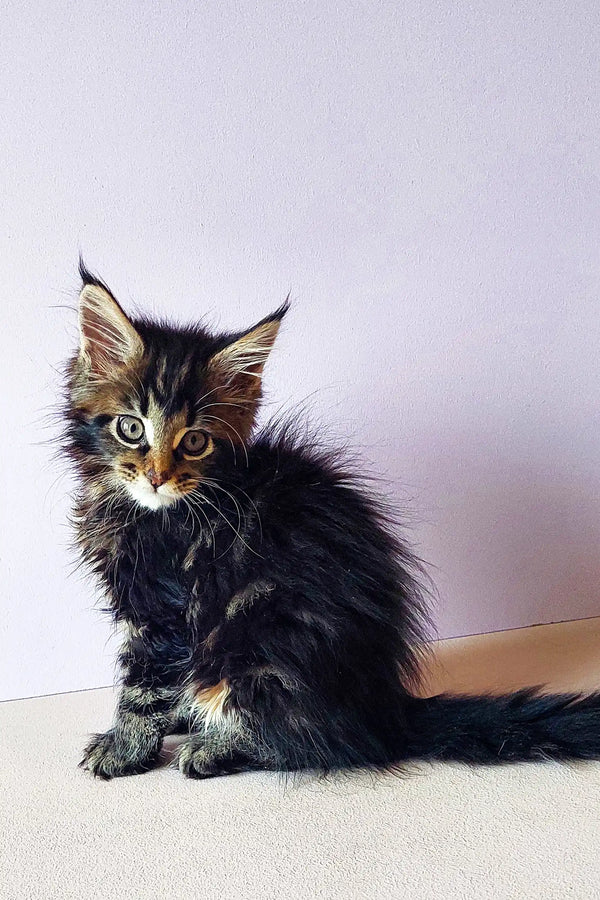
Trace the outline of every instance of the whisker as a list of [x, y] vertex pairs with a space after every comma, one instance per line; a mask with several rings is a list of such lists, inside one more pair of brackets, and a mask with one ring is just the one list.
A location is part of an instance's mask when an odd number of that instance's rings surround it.
[[[237, 485], [233, 485], [231, 482], [225, 482], [232, 490], [237, 491], [245, 497], [252, 506], [256, 514], [260, 532], [260, 538], [262, 543], [263, 537], [262, 523], [260, 513], [256, 504], [252, 497], [245, 491]], [[211, 479], [212, 485], [213, 487], [217, 487], [222, 490], [224, 490], [220, 482], [216, 482]]]
[[212, 394], [222, 389], [222, 385], [218, 385], [206, 393], [200, 398], [196, 401], [196, 406]]
[[[245, 540], [238, 529], [241, 527], [241, 517], [239, 504], [235, 503], [238, 511], [238, 527], [236, 528], [222, 512], [220, 508], [207, 498], [205, 494], [199, 495], [197, 496], [202, 496], [203, 500], [211, 506], [221, 517], [234, 532], [235, 534], [248, 550], [259, 558], [263, 558], [260, 553], [257, 553]], [[211, 489], [212, 485], [206, 485]], [[233, 546], [233, 542], [232, 544], [229, 546]]]
[[[216, 552], [216, 539], [214, 530], [210, 521], [204, 510], [201, 509], [199, 505], [194, 505], [192, 498], [188, 495], [183, 495], [182, 498], [188, 508], [189, 508], [193, 516], [197, 512], [201, 513], [204, 517], [212, 535], [213, 557]], [[198, 518], [197, 519], [200, 530], [202, 532], [202, 524]]]
[[241, 408], [242, 409], [246, 406], [251, 405], [251, 401], [230, 402], [232, 401], [218, 401], [213, 403], [207, 404], [197, 410], [199, 415], [204, 409], [210, 408], [214, 406], [219, 406], [224, 405]]
[[203, 417], [207, 419], [212, 419], [218, 421], [222, 423], [228, 427], [236, 434], [240, 441], [242, 447], [244, 451], [246, 462], [246, 466], [249, 467], [249, 459], [247, 449], [245, 443], [242, 438], [238, 431], [228, 422], [224, 420], [219, 417], [212, 415], [207, 415]]

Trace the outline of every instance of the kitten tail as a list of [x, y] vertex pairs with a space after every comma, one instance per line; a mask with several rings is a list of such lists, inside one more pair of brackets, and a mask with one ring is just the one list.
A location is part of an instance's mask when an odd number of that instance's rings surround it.
[[574, 694], [543, 694], [533, 687], [503, 696], [460, 696], [440, 695], [426, 699], [412, 698], [407, 712], [410, 732], [405, 758], [456, 761], [478, 764], [486, 764], [546, 759], [557, 760], [600, 759], [600, 692], [585, 696]]

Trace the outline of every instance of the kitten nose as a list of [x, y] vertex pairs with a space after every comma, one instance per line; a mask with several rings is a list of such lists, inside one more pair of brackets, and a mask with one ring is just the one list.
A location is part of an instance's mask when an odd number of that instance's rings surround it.
[[146, 475], [152, 486], [156, 489], [167, 481], [169, 477], [169, 473], [165, 471], [158, 473], [152, 468], [147, 470]]

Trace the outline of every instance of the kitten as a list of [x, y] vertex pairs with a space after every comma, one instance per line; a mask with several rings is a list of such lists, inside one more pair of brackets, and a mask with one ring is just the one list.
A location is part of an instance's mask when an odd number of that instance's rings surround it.
[[542, 696], [530, 690], [503, 697], [413, 697], [419, 677], [419, 649], [425, 612], [417, 562], [392, 529], [381, 505], [347, 472], [335, 451], [325, 453], [294, 439], [289, 429], [270, 427], [254, 435], [263, 370], [287, 308], [287, 303], [245, 332], [213, 335], [200, 326], [183, 328], [128, 317], [106, 286], [81, 265], [80, 349], [68, 366], [65, 447], [81, 479], [74, 514], [83, 559], [102, 584], [113, 616], [126, 632], [120, 656], [122, 683], [113, 728], [91, 739], [81, 764], [96, 776], [108, 778], [149, 770], [156, 763], [165, 734], [187, 732], [176, 759], [183, 774], [200, 778], [249, 769], [329, 771], [357, 767], [392, 768], [413, 757], [486, 763], [545, 758], [600, 757], [600, 697]]

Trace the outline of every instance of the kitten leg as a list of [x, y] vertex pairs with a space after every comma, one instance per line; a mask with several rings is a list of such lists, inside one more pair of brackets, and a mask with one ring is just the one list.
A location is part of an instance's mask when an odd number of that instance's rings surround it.
[[176, 759], [176, 763], [183, 774], [189, 777], [201, 779], [255, 769], [269, 768], [267, 763], [259, 761], [257, 754], [253, 752], [250, 742], [212, 727], [192, 734], [180, 747]]
[[190, 777], [203, 778], [255, 768], [268, 768], [265, 762], [259, 763], [257, 744], [247, 724], [238, 711], [230, 705], [231, 693], [230, 686], [226, 679], [208, 688], [189, 687], [185, 697], [194, 731], [180, 747], [175, 760], [182, 773]]
[[147, 771], [156, 763], [163, 738], [169, 728], [171, 721], [170, 712], [179, 697], [179, 692], [170, 687], [154, 687], [135, 685], [125, 685], [121, 691], [113, 727], [104, 734], [95, 735], [85, 749], [83, 759], [80, 765], [94, 775], [105, 779]]
[[192, 717], [194, 710], [194, 704], [192, 699], [187, 693], [183, 693], [180, 697], [177, 703], [172, 709], [170, 715], [170, 722], [167, 733], [176, 735], [183, 734], [189, 734], [192, 729]]

